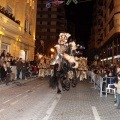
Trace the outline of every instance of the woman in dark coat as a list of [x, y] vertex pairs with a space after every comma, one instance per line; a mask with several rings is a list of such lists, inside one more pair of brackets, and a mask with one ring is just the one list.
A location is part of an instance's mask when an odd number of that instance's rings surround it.
[[1, 68], [1, 80], [4, 81], [5, 81], [6, 85], [8, 85], [10, 77], [10, 76], [7, 71], [7, 67], [5, 63], [4, 62]]

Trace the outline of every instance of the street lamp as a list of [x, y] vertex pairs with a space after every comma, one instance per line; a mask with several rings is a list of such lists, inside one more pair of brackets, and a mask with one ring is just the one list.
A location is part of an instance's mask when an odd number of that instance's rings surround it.
[[52, 48], [50, 48], [51, 53], [50, 57], [51, 55], [51, 58], [55, 58], [54, 57], [55, 50]]
[[99, 56], [97, 55], [95, 55], [94, 58], [96, 61], [98, 66], [98, 64]]
[[52, 47], [50, 50], [53, 54], [55, 51]]

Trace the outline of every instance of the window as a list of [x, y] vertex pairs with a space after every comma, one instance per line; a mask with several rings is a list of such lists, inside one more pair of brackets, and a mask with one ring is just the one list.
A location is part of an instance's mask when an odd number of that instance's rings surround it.
[[50, 32], [50, 29], [47, 29], [47, 32]]
[[28, 30], [28, 20], [25, 19], [24, 31], [27, 32]]
[[48, 18], [51, 18], [51, 16], [52, 15], [48, 14]]
[[106, 13], [104, 17], [105, 19], [105, 23], [106, 21]]
[[56, 32], [56, 29], [50, 29], [51, 32]]
[[6, 52], [9, 52], [9, 45], [4, 43], [2, 43], [1, 46], [1, 53], [2, 53], [4, 49]]
[[24, 50], [25, 52], [25, 60], [28, 60], [28, 50]]
[[8, 11], [8, 13], [12, 14], [12, 8], [11, 7], [7, 5], [7, 8], [6, 8]]
[[104, 5], [106, 9], [106, 0], [104, 0]]
[[32, 24], [29, 24], [29, 34], [31, 35], [32, 28]]
[[52, 23], [49, 21], [48, 20], [47, 25], [50, 25]]
[[111, 13], [114, 7], [114, 0], [112, 0], [109, 6], [109, 15]]
[[114, 20], [113, 17], [109, 23], [109, 31], [111, 31], [111, 30], [114, 26]]

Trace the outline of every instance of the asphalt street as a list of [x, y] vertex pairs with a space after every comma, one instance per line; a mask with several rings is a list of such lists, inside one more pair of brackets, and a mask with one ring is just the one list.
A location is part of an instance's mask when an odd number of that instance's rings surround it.
[[63, 90], [61, 94], [56, 94], [56, 90], [54, 89], [49, 88], [49, 77], [46, 78], [42, 80], [38, 79], [27, 80], [25, 81], [22, 80], [19, 82], [12, 84], [8, 86], [2, 85], [0, 85], [0, 120], [120, 120], [120, 110], [116, 109], [114, 105], [114, 101], [115, 99], [113, 95], [108, 95], [106, 98], [105, 96], [101, 97], [99, 95], [99, 90], [91, 88], [93, 85], [88, 81], [90, 80], [81, 81], [81, 83], [78, 79], [78, 83], [76, 87], [74, 88], [71, 87], [70, 91], [64, 91]]

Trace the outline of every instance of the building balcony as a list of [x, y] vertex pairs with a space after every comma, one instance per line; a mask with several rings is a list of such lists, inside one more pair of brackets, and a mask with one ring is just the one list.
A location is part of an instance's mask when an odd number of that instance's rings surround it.
[[23, 34], [24, 33], [23, 29], [19, 24], [12, 20], [8, 17], [1, 13], [0, 14], [0, 30], [3, 35], [15, 37], [15, 38]]

